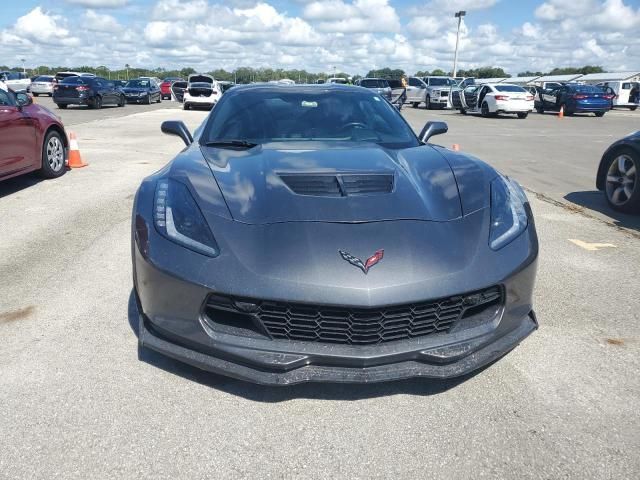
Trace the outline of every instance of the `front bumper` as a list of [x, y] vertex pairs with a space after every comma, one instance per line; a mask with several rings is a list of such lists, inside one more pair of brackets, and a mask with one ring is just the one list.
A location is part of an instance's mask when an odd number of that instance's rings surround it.
[[146, 102], [150, 99], [150, 95], [144, 94], [146, 95], [141, 96], [135, 95], [126, 95], [125, 93], [125, 98], [128, 103], [141, 103]]
[[[227, 268], [221, 268], [220, 277], [215, 281], [217, 288], [186, 280], [180, 274], [167, 271], [180, 260], [174, 255], [166, 255], [169, 264], [155, 265], [146, 247], [142, 253], [137, 242], [133, 241], [134, 278], [139, 317], [139, 345], [208, 371], [262, 384], [283, 385], [304, 382], [379, 382], [417, 377], [446, 378], [461, 376], [488, 364], [506, 354], [538, 327], [532, 307], [532, 291], [536, 273], [538, 246], [535, 237], [535, 228], [532, 223], [527, 231], [506, 248], [522, 251], [523, 261], [498, 281], [482, 279], [491, 282], [478, 288], [499, 285], [504, 293], [504, 302], [494, 315], [480, 321], [473, 320], [467, 325], [456, 326], [449, 331], [420, 337], [372, 345], [346, 345], [287, 340], [273, 340], [215, 328], [205, 314], [204, 305], [212, 292], [224, 295], [231, 277]], [[244, 281], [245, 296], [255, 295], [257, 285], [249, 285]], [[303, 293], [289, 288], [288, 292], [292, 297]], [[153, 230], [148, 230], [147, 238], [156, 236]], [[156, 243], [158, 251], [164, 248]], [[155, 242], [167, 241], [157, 238]]]

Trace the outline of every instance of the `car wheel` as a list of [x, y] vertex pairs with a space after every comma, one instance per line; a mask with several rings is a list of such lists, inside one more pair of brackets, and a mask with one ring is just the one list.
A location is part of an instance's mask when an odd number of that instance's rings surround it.
[[56, 131], [51, 131], [46, 136], [43, 144], [42, 153], [42, 166], [39, 173], [46, 178], [55, 178], [61, 176], [65, 171], [65, 159], [64, 144], [61, 135]]
[[118, 107], [124, 107], [126, 103], [126, 100], [124, 96], [123, 95], [120, 99], [119, 104], [118, 102]]
[[184, 110], [188, 110], [190, 109], [190, 105], [189, 105], [185, 103], [184, 105], [183, 103], [183, 108]]
[[603, 117], [605, 114], [605, 112], [594, 112], [596, 117]]
[[413, 108], [418, 108], [419, 104], [419, 102], [412, 102], [411, 104]]
[[630, 111], [635, 111], [637, 108], [637, 106], [633, 106], [629, 107]]
[[528, 115], [528, 112], [523, 112], [521, 113], [517, 113], [518, 118], [521, 119], [526, 119]]
[[158, 98], [157, 103], [161, 103], [162, 101], [162, 96], [159, 95]]
[[536, 112], [539, 114], [544, 114], [544, 108], [540, 106], [539, 106], [537, 107], [536, 108]]
[[90, 106], [91, 108], [96, 109], [101, 109], [102, 107], [102, 101], [100, 96], [95, 96]]
[[616, 150], [611, 154], [609, 159], [605, 182], [605, 192], [607, 201], [612, 208], [623, 213], [640, 213], [640, 188], [638, 180], [638, 172], [640, 172], [640, 155], [632, 149], [624, 147]]
[[459, 112], [464, 115], [468, 114], [466, 113], [468, 112], [464, 109], [463, 108], [459, 109]]
[[56, 104], [58, 108], [62, 109], [66, 109], [68, 106], [67, 104]]
[[482, 106], [481, 107], [481, 113], [483, 117], [488, 117], [490, 114], [489, 108], [487, 102], [483, 102]]
[[38, 97], [40, 95], [37, 93], [33, 93], [34, 98], [35, 97]]
[[430, 100], [430, 96], [427, 96], [425, 101], [426, 109], [432, 109], [431, 101]]
[[144, 104], [149, 105], [151, 104], [151, 95], [149, 94], [145, 99], [143, 102]]

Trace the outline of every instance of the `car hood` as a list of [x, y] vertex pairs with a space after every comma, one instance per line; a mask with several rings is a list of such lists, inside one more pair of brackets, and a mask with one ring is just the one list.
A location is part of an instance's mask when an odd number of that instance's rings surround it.
[[374, 144], [367, 144], [354, 148], [353, 144], [329, 145], [323, 142], [307, 142], [298, 144], [287, 142], [260, 145], [248, 150], [234, 150], [201, 146], [201, 150], [211, 169], [233, 219], [247, 224], [265, 224], [294, 221], [345, 222], [353, 223], [405, 219], [435, 221], [448, 221], [461, 217], [462, 211], [457, 185], [449, 164], [440, 153], [429, 145], [401, 150], [389, 150]]
[[125, 93], [144, 93], [150, 90], [148, 88], [136, 87], [123, 87], [122, 90]]

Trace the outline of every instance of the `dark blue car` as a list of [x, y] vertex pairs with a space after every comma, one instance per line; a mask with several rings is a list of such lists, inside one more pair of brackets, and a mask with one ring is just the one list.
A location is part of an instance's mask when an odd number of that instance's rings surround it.
[[563, 107], [565, 115], [571, 115], [575, 113], [583, 113], [592, 112], [598, 117], [602, 117], [611, 107], [612, 96], [595, 86], [591, 85], [572, 84], [568, 83], [555, 88], [547, 89], [537, 88], [537, 92], [535, 100], [535, 108], [538, 113], [544, 113], [544, 111], [559, 111]]
[[135, 79], [127, 82], [122, 89], [127, 101], [131, 103], [140, 103], [149, 104], [153, 102], [162, 102], [160, 89], [154, 80], [148, 79]]

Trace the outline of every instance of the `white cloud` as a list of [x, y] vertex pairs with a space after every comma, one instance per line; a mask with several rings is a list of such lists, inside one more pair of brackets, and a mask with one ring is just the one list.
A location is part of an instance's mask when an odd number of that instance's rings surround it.
[[118, 32], [122, 27], [114, 17], [110, 15], [97, 13], [93, 10], [87, 10], [83, 15], [83, 26], [87, 29], [91, 31], [113, 33]]
[[168, 20], [179, 20], [205, 18], [208, 13], [209, 6], [206, 0], [192, 0], [188, 1], [174, 0], [159, 0], [156, 4], [152, 12], [153, 19]]
[[93, 8], [114, 8], [121, 7], [127, 5], [128, 0], [66, 0], [67, 3], [72, 4]]
[[13, 28], [13, 34], [24, 37], [35, 43], [72, 46], [79, 44], [79, 40], [75, 37], [71, 36], [70, 31], [64, 27], [64, 21], [61, 17], [47, 13], [38, 6], [23, 16], [18, 18]]
[[331, 0], [327, 1], [314, 1], [306, 6], [303, 13], [304, 18], [318, 22], [318, 29], [327, 32], [338, 32], [349, 33], [372, 32], [382, 33], [387, 32], [395, 32], [400, 30], [400, 20], [396, 11], [387, 0], [356, 0], [352, 3], [348, 3], [341, 0]]

